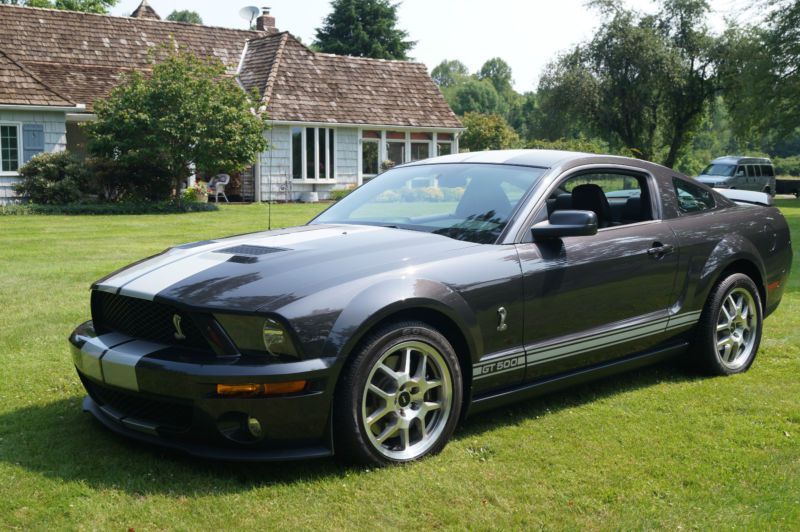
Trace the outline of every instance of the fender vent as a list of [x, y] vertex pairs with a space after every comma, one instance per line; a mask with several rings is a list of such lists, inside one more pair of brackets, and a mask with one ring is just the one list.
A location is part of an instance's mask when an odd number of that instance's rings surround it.
[[249, 245], [239, 245], [237, 246], [214, 251], [217, 253], [223, 253], [236, 255], [257, 256], [278, 252], [287, 251], [285, 248], [279, 248]]

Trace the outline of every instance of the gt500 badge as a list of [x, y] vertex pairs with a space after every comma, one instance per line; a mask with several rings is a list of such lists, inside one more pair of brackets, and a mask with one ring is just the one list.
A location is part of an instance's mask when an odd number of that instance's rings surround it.
[[519, 354], [512, 357], [490, 362], [484, 363], [474, 368], [473, 377], [475, 379], [486, 377], [493, 374], [497, 374], [522, 368], [525, 366], [525, 357], [523, 354]]

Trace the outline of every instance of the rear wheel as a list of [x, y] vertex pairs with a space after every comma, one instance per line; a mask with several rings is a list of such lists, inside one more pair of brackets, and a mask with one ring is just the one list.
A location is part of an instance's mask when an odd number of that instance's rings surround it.
[[760, 343], [763, 324], [763, 316], [759, 292], [751, 278], [741, 273], [734, 273], [722, 279], [712, 291], [701, 316], [693, 346], [696, 359], [700, 366], [709, 373], [716, 375], [729, 375], [744, 372], [750, 367], [757, 353]]
[[404, 322], [385, 327], [371, 335], [345, 369], [337, 390], [334, 414], [334, 428], [336, 453], [351, 461], [374, 465], [380, 465], [412, 461], [440, 451], [452, 435], [461, 409], [463, 381], [457, 357], [452, 347], [444, 336], [426, 324], [418, 322]]

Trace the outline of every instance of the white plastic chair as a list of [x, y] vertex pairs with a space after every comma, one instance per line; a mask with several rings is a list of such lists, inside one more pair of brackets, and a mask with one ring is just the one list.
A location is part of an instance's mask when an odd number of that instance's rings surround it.
[[215, 197], [215, 202], [219, 202], [219, 197], [220, 195], [224, 198], [226, 202], [230, 202], [229, 201], [225, 193], [225, 186], [230, 183], [230, 176], [227, 174], [216, 174], [211, 180], [209, 187], [212, 191]]

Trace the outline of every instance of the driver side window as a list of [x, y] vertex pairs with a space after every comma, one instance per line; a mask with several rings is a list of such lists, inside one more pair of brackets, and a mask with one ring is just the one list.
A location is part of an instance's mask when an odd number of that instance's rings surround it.
[[557, 210], [586, 210], [594, 212], [597, 216], [599, 228], [630, 224], [652, 219], [646, 182], [642, 176], [611, 171], [588, 173], [572, 176], [560, 184], [547, 200], [548, 215]]

